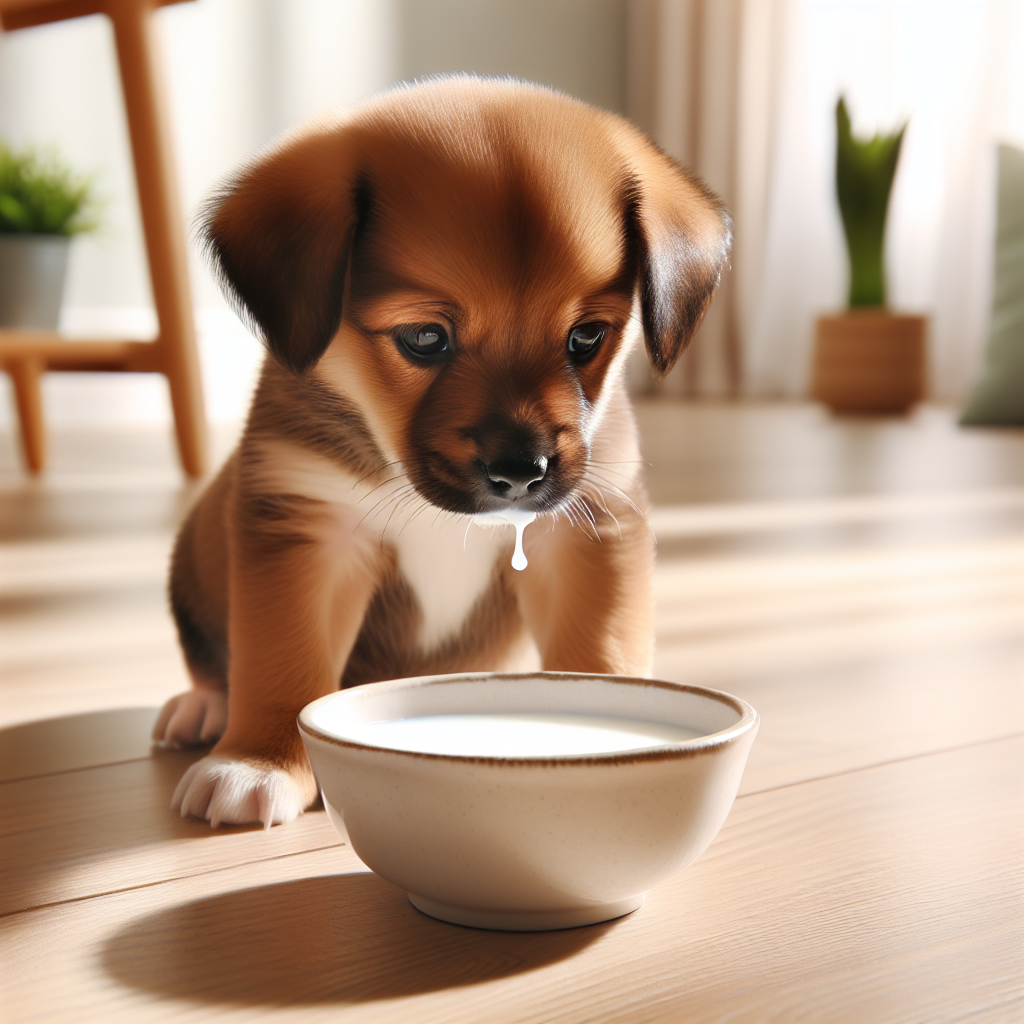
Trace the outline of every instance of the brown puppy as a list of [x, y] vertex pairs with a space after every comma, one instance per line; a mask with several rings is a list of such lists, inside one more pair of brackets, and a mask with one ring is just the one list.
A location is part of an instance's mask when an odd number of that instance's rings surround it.
[[[269, 350], [242, 442], [181, 529], [172, 563], [171, 600], [194, 689], [165, 706], [154, 735], [168, 745], [219, 741], [180, 781], [174, 806], [212, 822], [288, 822], [315, 800], [318, 792], [294, 722], [304, 704], [341, 686], [416, 674], [526, 666], [538, 657], [544, 669], [645, 675], [652, 655], [652, 537], [644, 521], [637, 437], [623, 382], [625, 356], [642, 332], [656, 370], [667, 372], [697, 327], [719, 280], [730, 242], [729, 221], [717, 199], [625, 121], [550, 90], [512, 82], [453, 77], [385, 93], [338, 121], [294, 133], [245, 169], [211, 204], [205, 235], [226, 286]], [[511, 569], [512, 531], [474, 518], [508, 508], [539, 513], [525, 533], [526, 571]]]

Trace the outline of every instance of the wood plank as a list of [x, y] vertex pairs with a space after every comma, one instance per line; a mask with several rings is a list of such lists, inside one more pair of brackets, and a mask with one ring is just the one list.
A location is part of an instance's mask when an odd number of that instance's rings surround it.
[[397, 889], [357, 869], [342, 850], [299, 854], [9, 917], [0, 923], [8, 967], [1, 990], [10, 1021], [197, 1021], [226, 1020], [422, 1022], [731, 1021], [1001, 1021], [1019, 1019], [1024, 1006], [1024, 930], [1019, 909], [1024, 890], [1024, 739], [987, 744], [742, 798], [711, 849], [685, 873], [650, 893], [645, 908], [621, 921], [562, 933], [515, 935], [474, 931], [436, 922], [414, 912]]
[[675, 560], [660, 565], [656, 579], [657, 642], [654, 674], [664, 678], [721, 688], [751, 701], [764, 721], [743, 785], [746, 791], [1012, 733], [1024, 728], [1024, 609], [1024, 541], [1013, 535], [966, 543], [882, 551], [874, 549]]
[[168, 532], [156, 534], [136, 534], [42, 541], [25, 541], [0, 547], [0, 597], [9, 602], [49, 596], [89, 595], [148, 584], [163, 589], [169, 568], [173, 535]]
[[47, 371], [157, 372], [161, 369], [160, 352], [155, 342], [120, 340], [72, 340], [50, 331], [0, 329], [0, 366], [9, 369], [28, 359], [40, 360]]
[[[31, 721], [48, 718], [57, 709], [76, 715], [101, 710], [119, 711], [145, 704], [157, 707], [190, 685], [175, 644], [168, 642], [166, 649], [161, 646], [154, 650], [106, 651], [94, 659], [84, 657], [47, 660], [39, 664], [4, 669], [4, 689], [0, 702], [0, 719], [5, 726], [14, 727]], [[104, 757], [99, 763], [124, 759], [116, 753], [113, 757]]]
[[[0, 21], [6, 31], [36, 26], [66, 19], [91, 15], [105, 11], [109, 6], [109, 0], [0, 0]], [[186, 0], [152, 0], [153, 6], [164, 6], [185, 1]]]
[[755, 401], [732, 402], [636, 401], [650, 496], [656, 505], [808, 499], [837, 496], [931, 493], [993, 487], [1024, 486], [1024, 430], [963, 429], [957, 425], [958, 410], [933, 404], [920, 406], [908, 417], [834, 417], [814, 403]]
[[[128, 534], [122, 536], [24, 542], [0, 547], [0, 670], [0, 727], [51, 718], [56, 707], [67, 713], [162, 704], [165, 699], [190, 687], [167, 606], [165, 583], [171, 540], [170, 534]], [[113, 751], [103, 757], [99, 742], [94, 746], [102, 763], [139, 755]], [[109, 740], [118, 734], [108, 728], [103, 735]], [[134, 736], [128, 742], [134, 751], [138, 746]]]
[[729, 681], [726, 689], [751, 702], [761, 713], [762, 723], [741, 788], [744, 794], [886, 762], [982, 742], [1024, 732], [1024, 638], [990, 645], [974, 644], [888, 659], [866, 656], [854, 662], [791, 675], [754, 677]]
[[8, 782], [74, 771], [80, 769], [150, 758], [152, 746], [150, 735], [160, 708], [140, 707], [94, 712], [51, 719], [37, 720], [0, 730], [0, 784]]
[[852, 524], [890, 524], [911, 520], [918, 526], [923, 519], [977, 517], [1024, 509], [1024, 488], [1010, 487], [944, 493], [860, 495], [811, 500], [757, 501], [658, 506], [651, 510], [648, 519], [661, 547], [674, 540], [695, 536], [756, 533], [765, 531], [803, 529]]
[[0, 840], [4, 846], [0, 867], [0, 914], [173, 878], [198, 874], [237, 863], [267, 859], [314, 848], [339, 845], [340, 839], [322, 811], [311, 811], [294, 823], [267, 831], [259, 827], [224, 827], [213, 833], [207, 822], [181, 817], [170, 808], [171, 796], [185, 768], [203, 753], [160, 751], [142, 760], [8, 783], [0, 787]]

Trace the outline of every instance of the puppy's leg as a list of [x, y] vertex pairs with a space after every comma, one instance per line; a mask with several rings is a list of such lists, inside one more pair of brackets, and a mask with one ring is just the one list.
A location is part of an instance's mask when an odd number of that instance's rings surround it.
[[231, 459], [192, 510], [179, 532], [172, 559], [169, 592], [170, 602], [186, 664], [193, 682], [193, 690], [170, 699], [161, 711], [153, 730], [153, 739], [159, 744], [175, 748], [213, 743], [223, 734], [227, 719], [227, 538], [225, 518], [228, 496], [234, 481], [236, 460]]
[[[190, 573], [194, 557], [189, 553], [191, 532], [187, 523], [179, 539], [173, 563], [171, 585], [171, 603], [186, 664], [193, 682], [193, 689], [170, 699], [163, 707], [153, 728], [153, 739], [162, 746], [176, 748], [213, 743], [221, 737], [227, 725], [227, 653], [226, 622], [219, 626], [204, 615], [202, 625], [187, 596], [183, 595], [182, 578]], [[226, 606], [221, 617], [226, 617]]]
[[[535, 526], [523, 538], [532, 541], [527, 549], [530, 564], [524, 572], [512, 574], [524, 618], [539, 649], [544, 670], [648, 676], [653, 654], [653, 591], [654, 541], [648, 526], [639, 514], [628, 508], [615, 510], [617, 525], [596, 510], [591, 535], [559, 518], [547, 533]], [[592, 536], [595, 529], [600, 533], [600, 542]]]
[[192, 766], [180, 782], [172, 803], [183, 813], [208, 819], [212, 825], [261, 821], [266, 827], [293, 819], [315, 800], [318, 790], [294, 720], [304, 704], [335, 690], [381, 573], [379, 547], [358, 535], [359, 513], [293, 495], [239, 500], [231, 540], [229, 578], [229, 665], [227, 729], [210, 755]]
[[213, 743], [223, 734], [227, 723], [227, 696], [226, 691], [197, 683], [193, 689], [169, 699], [162, 709], [153, 730], [153, 737], [160, 745], [174, 749]]

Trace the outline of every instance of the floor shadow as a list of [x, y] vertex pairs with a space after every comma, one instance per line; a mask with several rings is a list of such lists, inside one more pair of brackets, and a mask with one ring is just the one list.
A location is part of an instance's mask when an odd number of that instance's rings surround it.
[[155, 706], [105, 710], [21, 723], [0, 729], [0, 783], [150, 757], [152, 748], [150, 733], [159, 711]]
[[213, 831], [207, 822], [181, 816], [171, 808], [171, 796], [188, 766], [209, 751], [207, 747], [174, 752], [150, 748], [149, 732], [158, 709], [137, 708], [67, 716], [0, 729], [0, 840], [5, 851], [0, 859], [0, 914], [22, 911], [45, 904], [150, 881], [155, 862], [136, 851], [200, 839], [210, 842], [221, 862], [270, 857], [338, 841], [324, 814], [307, 815], [286, 827], [266, 834], [259, 825], [225, 826]]
[[309, 878], [227, 893], [164, 910], [133, 923], [107, 941], [102, 953], [103, 968], [119, 983], [163, 997], [245, 1005], [305, 1005], [366, 1002], [458, 987], [523, 973], [566, 958], [588, 946], [614, 926], [614, 922], [558, 932], [512, 933], [483, 931], [437, 922], [413, 909], [402, 891], [369, 872]]

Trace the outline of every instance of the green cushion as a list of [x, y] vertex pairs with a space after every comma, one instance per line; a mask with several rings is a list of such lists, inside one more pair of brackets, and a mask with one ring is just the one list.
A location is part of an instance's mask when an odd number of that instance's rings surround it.
[[983, 373], [970, 398], [961, 420], [964, 425], [1024, 425], [1024, 151], [1003, 144], [999, 149], [998, 207], [994, 298], [991, 331]]

